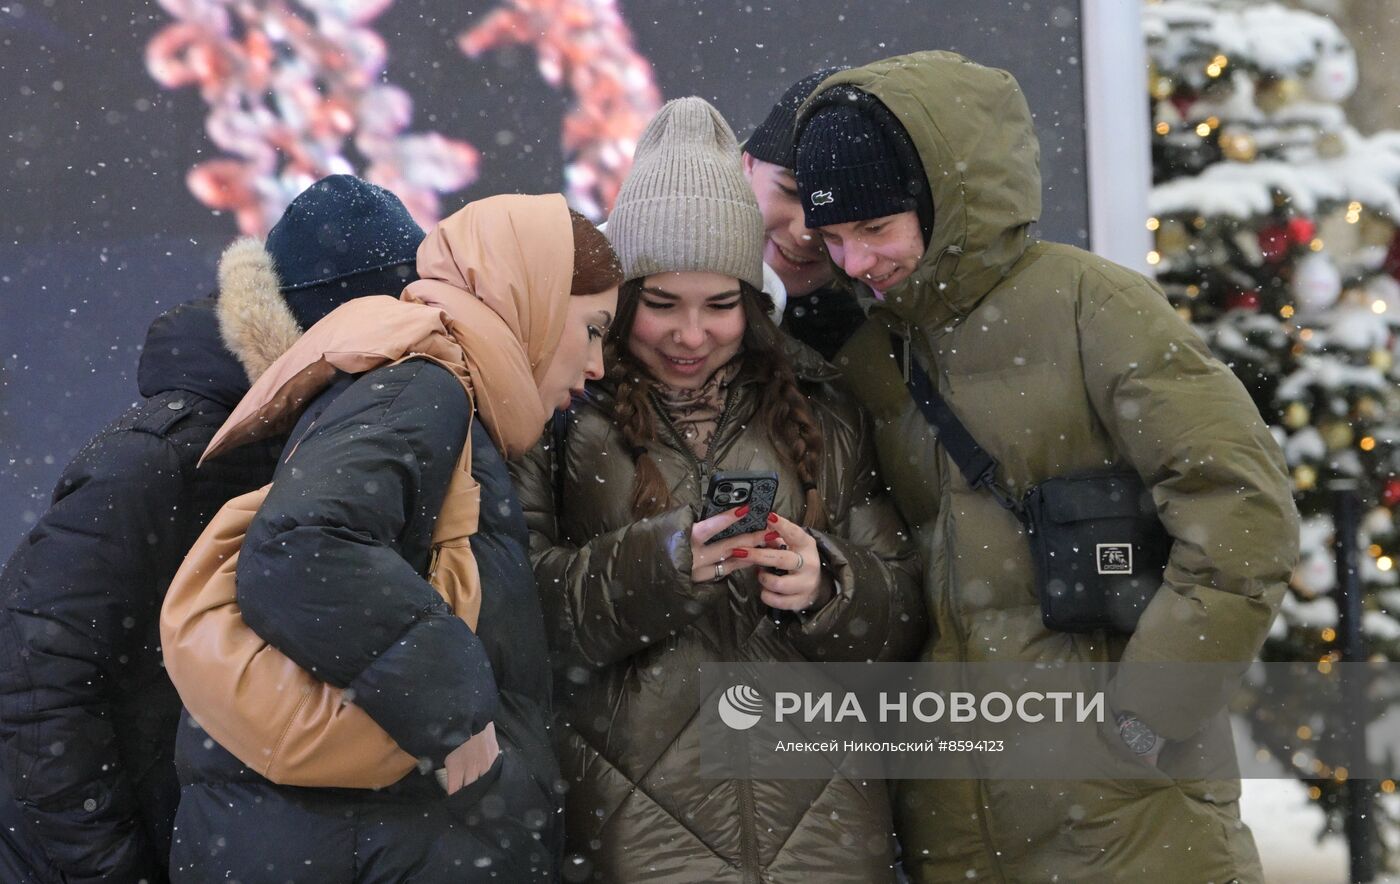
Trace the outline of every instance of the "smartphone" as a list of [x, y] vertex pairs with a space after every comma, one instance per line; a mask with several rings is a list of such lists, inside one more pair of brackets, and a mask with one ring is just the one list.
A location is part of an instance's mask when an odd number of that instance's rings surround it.
[[710, 538], [707, 543], [712, 543], [766, 528], [768, 515], [773, 509], [778, 487], [778, 474], [773, 471], [718, 471], [710, 477], [702, 513], [702, 520], [746, 504], [751, 508], [746, 516], [733, 525]]

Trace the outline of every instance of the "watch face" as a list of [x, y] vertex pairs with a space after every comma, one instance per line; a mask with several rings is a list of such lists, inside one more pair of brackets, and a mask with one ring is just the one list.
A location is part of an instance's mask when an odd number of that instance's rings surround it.
[[1157, 743], [1157, 735], [1144, 722], [1134, 717], [1126, 717], [1120, 722], [1119, 729], [1120, 735], [1129, 748], [1137, 755], [1144, 755], [1150, 753]]

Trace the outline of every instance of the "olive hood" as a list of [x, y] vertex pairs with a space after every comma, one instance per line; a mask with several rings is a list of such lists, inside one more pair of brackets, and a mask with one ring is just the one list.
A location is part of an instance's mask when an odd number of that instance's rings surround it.
[[953, 52], [926, 51], [891, 58], [830, 76], [799, 113], [798, 136], [816, 109], [852, 99], [852, 89], [878, 100], [899, 120], [915, 145], [931, 190], [935, 220], [926, 252], [912, 276], [886, 293], [884, 304], [895, 316], [929, 328], [965, 316], [1010, 270], [1030, 246], [1030, 225], [1038, 219], [1042, 208], [1038, 144], [1027, 102], [1018, 84], [1008, 72], [978, 65]]

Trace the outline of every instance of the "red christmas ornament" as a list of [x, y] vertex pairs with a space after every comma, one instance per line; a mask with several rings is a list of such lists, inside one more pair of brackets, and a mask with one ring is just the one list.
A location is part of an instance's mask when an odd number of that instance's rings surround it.
[[1386, 258], [1383, 264], [1383, 271], [1399, 281], [1400, 279], [1400, 230], [1397, 230], [1391, 241]]
[[1233, 291], [1228, 294], [1226, 300], [1226, 309], [1231, 310], [1257, 310], [1260, 305], [1260, 298], [1258, 292], [1251, 290], [1247, 291]]
[[1316, 225], [1311, 219], [1303, 217], [1296, 217], [1289, 220], [1287, 226], [1289, 238], [1294, 245], [1305, 245], [1311, 242], [1316, 236]]
[[1381, 495], [1381, 499], [1383, 504], [1388, 507], [1394, 507], [1400, 504], [1400, 478], [1391, 478], [1386, 483]]
[[1287, 258], [1293, 242], [1290, 227], [1286, 225], [1270, 225], [1259, 230], [1257, 235], [1261, 252], [1265, 260], [1270, 263], [1279, 263]]

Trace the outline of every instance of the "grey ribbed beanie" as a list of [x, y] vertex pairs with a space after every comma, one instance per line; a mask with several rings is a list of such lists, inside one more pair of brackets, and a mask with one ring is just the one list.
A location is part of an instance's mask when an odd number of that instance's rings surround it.
[[634, 164], [619, 193], [605, 230], [621, 261], [625, 279], [630, 280], [657, 273], [681, 271], [707, 271], [735, 277], [761, 290], [764, 282], [762, 256], [764, 233], [762, 216], [750, 186], [742, 174], [738, 142], [729, 125], [714, 107], [696, 96], [668, 101], [644, 130], [634, 156]]

